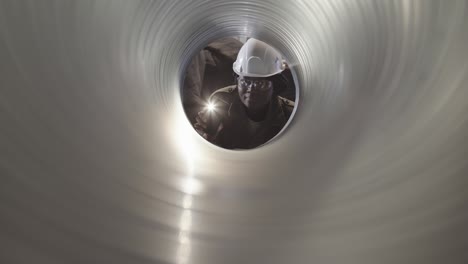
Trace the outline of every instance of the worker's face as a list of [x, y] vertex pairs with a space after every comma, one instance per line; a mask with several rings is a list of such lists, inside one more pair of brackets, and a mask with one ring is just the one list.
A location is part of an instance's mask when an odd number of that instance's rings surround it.
[[238, 90], [240, 99], [247, 108], [251, 110], [258, 110], [268, 105], [271, 99], [273, 91], [273, 85], [271, 81], [267, 79], [262, 78], [258, 78], [246, 77], [239, 76], [238, 81]]

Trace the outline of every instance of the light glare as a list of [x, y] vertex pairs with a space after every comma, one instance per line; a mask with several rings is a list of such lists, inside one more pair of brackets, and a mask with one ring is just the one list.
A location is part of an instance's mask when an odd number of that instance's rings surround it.
[[214, 104], [210, 102], [209, 104], [208, 102], [206, 109], [207, 107], [208, 112], [209, 110], [210, 112], [215, 110], [215, 105]]

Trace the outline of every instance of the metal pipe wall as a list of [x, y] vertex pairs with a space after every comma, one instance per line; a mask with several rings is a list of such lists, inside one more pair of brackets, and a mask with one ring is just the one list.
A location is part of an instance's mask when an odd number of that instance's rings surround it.
[[[0, 0], [0, 263], [242, 263], [468, 263], [468, 224], [468, 1], [460, 1], [232, 1], [65, 0]], [[255, 150], [229, 151], [208, 144], [193, 130], [183, 113], [180, 97], [182, 74], [192, 55], [212, 40], [230, 35], [246, 35], [269, 42], [287, 56], [299, 87], [298, 105], [292, 122], [273, 142]]]

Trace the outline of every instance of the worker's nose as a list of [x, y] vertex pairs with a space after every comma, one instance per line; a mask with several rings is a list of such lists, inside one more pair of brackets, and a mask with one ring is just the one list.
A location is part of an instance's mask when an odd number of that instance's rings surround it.
[[253, 82], [251, 82], [247, 87], [249, 92], [253, 90], [254, 88], [255, 87]]

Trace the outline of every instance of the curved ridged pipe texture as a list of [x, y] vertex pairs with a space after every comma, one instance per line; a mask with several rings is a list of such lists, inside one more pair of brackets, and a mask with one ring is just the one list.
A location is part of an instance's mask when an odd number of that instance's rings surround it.
[[[343, 0], [251, 1], [59, 0], [0, 0], [0, 263], [6, 263], [307, 263], [413, 263], [468, 263], [468, 2], [424, 0], [404, 1]], [[184, 114], [181, 99], [181, 86], [184, 71], [193, 55], [212, 40], [227, 36], [250, 36], [266, 41], [281, 51], [290, 63], [299, 91], [298, 107], [289, 126], [271, 142], [257, 149], [245, 151], [228, 151], [209, 144], [194, 131]]]

